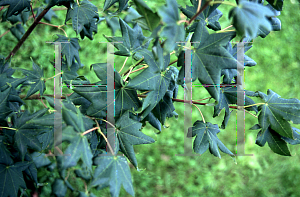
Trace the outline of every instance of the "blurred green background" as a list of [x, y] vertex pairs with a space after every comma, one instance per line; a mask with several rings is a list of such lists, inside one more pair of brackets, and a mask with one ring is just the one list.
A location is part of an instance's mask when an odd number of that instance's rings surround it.
[[[162, 128], [161, 134], [157, 135], [155, 129], [148, 125], [142, 131], [156, 140], [154, 144], [134, 146], [139, 166], [140, 172], [131, 167], [133, 182], [136, 196], [186, 196], [190, 197], [203, 196], [290, 196], [300, 196], [300, 177], [298, 173], [300, 169], [300, 149], [295, 146], [289, 145], [292, 157], [286, 157], [278, 155], [272, 152], [266, 143], [265, 147], [260, 147], [254, 143], [259, 130], [250, 130], [248, 129], [258, 122], [256, 118], [247, 113], [245, 115], [245, 154], [254, 154], [254, 156], [242, 156], [237, 158], [237, 166], [228, 155], [221, 153], [222, 159], [216, 158], [207, 151], [202, 156], [174, 156], [184, 153], [184, 103], [174, 103], [176, 111], [179, 115], [178, 121], [174, 118], [168, 119], [166, 124], [170, 128]], [[299, 78], [300, 74], [299, 42], [300, 30], [299, 6], [298, 2], [286, 0], [280, 17], [282, 24], [282, 30], [278, 32], [272, 32], [264, 39], [259, 37], [254, 40], [253, 46], [246, 54], [258, 63], [255, 67], [245, 69], [245, 90], [260, 91], [267, 93], [267, 89], [271, 89], [284, 98], [300, 98]], [[35, 62], [43, 67], [47, 78], [53, 76], [54, 72], [49, 61], [53, 61], [54, 46], [44, 42], [53, 41], [58, 37], [54, 34], [64, 35], [62, 31], [54, 27], [40, 24], [13, 58], [11, 63], [12, 67], [32, 69], [31, 57]], [[89, 71], [90, 64], [106, 62], [106, 44], [97, 42], [107, 42], [103, 35], [111, 36], [112, 32], [103, 20], [98, 27], [98, 32], [92, 41], [86, 38], [78, 41], [81, 47], [79, 55], [84, 66], [77, 74], [83, 75], [92, 82], [98, 81], [95, 74]], [[234, 153], [236, 152], [236, 112], [233, 111], [226, 129], [221, 131], [217, 137]], [[7, 56], [17, 43], [17, 39], [9, 32], [0, 39], [0, 54]], [[224, 109], [217, 118], [212, 118], [213, 112], [213, 106], [199, 106], [207, 122], [221, 125], [224, 115]], [[231, 24], [228, 18], [228, 10], [232, 8], [227, 5], [222, 5], [218, 8], [224, 13], [220, 20], [223, 29]], [[204, 88], [198, 87], [193, 89], [193, 100], [210, 97]], [[64, 24], [66, 14], [66, 10], [55, 11], [59, 18], [52, 18], [51, 24], [58, 25]], [[39, 101], [26, 101], [27, 106], [23, 107], [33, 112], [43, 107]], [[166, 1], [146, 1], [147, 5], [154, 10], [163, 5]], [[93, 0], [92, 3], [98, 7], [99, 15], [103, 17], [103, 6], [104, 0]], [[126, 58], [115, 56], [115, 68], [119, 71]], [[53, 78], [47, 82], [47, 89], [44, 94], [53, 94]], [[98, 196], [109, 196], [109, 187], [99, 191], [92, 191]], [[193, 107], [192, 122], [202, 119], [197, 109]], [[0, 24], [0, 35], [13, 25], [5, 22]], [[71, 25], [64, 28], [69, 37], [77, 37]], [[178, 0], [178, 5], [192, 5], [188, 0]], [[178, 98], [183, 100], [183, 90], [180, 86]], [[122, 187], [120, 196], [130, 196]], [[62, 94], [72, 93], [65, 86]], [[129, 57], [125, 69], [133, 63]], [[21, 73], [16, 71], [14, 77], [22, 77]], [[35, 7], [41, 5], [40, 1], [35, 0]], [[26, 31], [33, 19], [27, 21]], [[149, 36], [150, 32], [143, 30], [145, 36]], [[119, 29], [114, 36], [121, 36]], [[176, 60], [174, 53], [171, 57], [171, 61]], [[127, 13], [122, 11], [122, 20]], [[258, 102], [261, 100], [254, 97], [254, 101]], [[292, 126], [300, 128], [297, 124]]]

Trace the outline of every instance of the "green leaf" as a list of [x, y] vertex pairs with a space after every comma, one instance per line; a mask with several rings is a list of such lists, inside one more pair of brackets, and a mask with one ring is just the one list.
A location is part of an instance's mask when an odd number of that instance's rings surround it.
[[179, 24], [176, 23], [180, 20], [180, 17], [176, 0], [167, 0], [167, 6], [163, 6], [158, 9], [158, 13], [161, 17], [163, 21], [166, 25], [162, 31], [160, 35], [160, 36], [164, 37], [168, 38], [167, 39], [164, 44], [164, 50], [168, 53], [169, 53], [174, 50], [178, 43], [175, 42], [180, 42], [185, 40], [185, 32], [184, 25], [183, 23]]
[[197, 120], [193, 125], [192, 130], [192, 137], [196, 136], [196, 137], [193, 144], [193, 148], [196, 153], [202, 154], [209, 148], [210, 153], [217, 157], [221, 158], [218, 148], [219, 147], [221, 151], [233, 157], [236, 156], [218, 139], [217, 135], [220, 131], [218, 125], [209, 123], [209, 122], [205, 123], [202, 121]]
[[[218, 22], [219, 18], [223, 15], [221, 11], [216, 8], [221, 4], [214, 4], [211, 6], [207, 6], [207, 8], [205, 8], [201, 14], [196, 17], [195, 21], [200, 20], [209, 22], [207, 23], [208, 27], [216, 31], [221, 29], [220, 23]], [[192, 2], [193, 6], [186, 6], [186, 8], [183, 8], [181, 5], [179, 9], [183, 12], [182, 13], [185, 15], [189, 18], [191, 18], [197, 13], [198, 5], [198, 1], [194, 0], [190, 1]], [[201, 8], [205, 5], [207, 1], [206, 0], [202, 0], [200, 9]], [[195, 28], [190, 27], [189, 32], [190, 32]]]
[[93, 157], [92, 153], [87, 137], [80, 132], [75, 132], [73, 128], [74, 127], [68, 126], [63, 130], [62, 135], [62, 140], [65, 141], [65, 140], [70, 142], [69, 146], [68, 147], [63, 153], [67, 155], [70, 154], [70, 156], [64, 156], [63, 163], [63, 169], [75, 166], [80, 158], [86, 166], [87, 166], [90, 171], [92, 171], [92, 157]]
[[68, 8], [70, 7], [73, 2], [74, 4], [74, 0], [50, 0], [50, 2], [48, 4], [45, 9], [50, 9], [52, 7], [56, 5], [59, 6], [63, 5], [64, 6]]
[[78, 50], [80, 50], [81, 49], [78, 42], [78, 38], [69, 38], [61, 35], [55, 34], [59, 37], [53, 42], [70, 42], [68, 43], [61, 43], [61, 50], [62, 56], [65, 56], [66, 58], [68, 67], [70, 67], [72, 64], [74, 58], [76, 59], [79, 65], [81, 65], [80, 58], [79, 59], [79, 54]]
[[55, 196], [59, 197], [63, 197], [66, 196], [67, 190], [68, 189], [65, 181], [59, 178], [56, 178], [53, 184], [52, 189], [52, 193], [56, 195]]
[[[279, 18], [275, 17], [280, 15], [280, 11], [275, 10], [270, 4], [268, 4], [264, 7], [267, 7], [271, 9], [275, 14], [273, 14], [276, 16], [271, 17], [268, 17], [269, 22], [270, 22], [272, 27], [272, 31], [280, 31], [281, 29], [281, 22]], [[269, 31], [268, 30], [263, 28], [264, 27], [260, 27], [258, 32], [258, 36], [262, 36], [260, 37], [264, 38], [271, 32]]]
[[32, 95], [38, 91], [40, 91], [40, 95], [44, 95], [43, 94], [46, 89], [44, 78], [44, 69], [42, 69], [36, 64], [32, 60], [33, 66], [32, 64], [33, 70], [34, 71], [29, 71], [24, 69], [20, 69], [23, 73], [26, 77], [27, 76], [29, 82], [32, 82], [30, 86], [31, 86], [30, 90], [28, 91], [26, 97], [23, 99], [25, 99]]
[[280, 155], [287, 156], [291, 156], [291, 155], [286, 142], [283, 140], [279, 134], [269, 127], [264, 131], [263, 128], [257, 135], [256, 144], [257, 144], [262, 147], [263, 146], [264, 146], [267, 141], [268, 143], [268, 144], [272, 151]]
[[[203, 85], [210, 85], [212, 86], [205, 87], [211, 96], [217, 101], [219, 101], [220, 86], [220, 78], [222, 69], [231, 68], [237, 68], [237, 60], [224, 48], [227, 44], [235, 35], [233, 32], [209, 34], [203, 22], [198, 22], [197, 28], [192, 38], [192, 42], [201, 42], [195, 46], [198, 48], [194, 49], [195, 52], [192, 56], [192, 82], [198, 78], [199, 82]], [[184, 82], [184, 78], [185, 66], [183, 66], [179, 72], [178, 83], [181, 86]]]
[[233, 25], [237, 31], [238, 35], [249, 37], [250, 39], [254, 39], [259, 31], [259, 27], [262, 27], [267, 30], [270, 31], [272, 30], [272, 27], [270, 23], [267, 18], [268, 17], [275, 16], [275, 13], [268, 8], [258, 3], [254, 2], [249, 2], [245, 0], [241, 0], [243, 1], [240, 1], [238, 6], [230, 10], [229, 15], [229, 19], [233, 17]]
[[4, 91], [0, 91], [0, 120], [2, 120], [6, 119], [6, 117], [13, 111], [9, 108], [8, 101], [8, 97], [11, 90], [11, 88], [9, 88]]
[[114, 43], [114, 46], [120, 51], [115, 52], [116, 55], [129, 56], [130, 56], [134, 53], [142, 49], [147, 49], [149, 45], [150, 40], [148, 40], [144, 45], [143, 42], [146, 38], [143, 34], [142, 29], [136, 24], [133, 29], [125, 22], [120, 18], [119, 21], [121, 29], [122, 37], [109, 37], [104, 35], [105, 38], [110, 42], [124, 42], [122, 43]]
[[109, 8], [114, 4], [117, 2], [119, 2], [119, 7], [117, 12], [113, 14], [117, 14], [119, 13], [127, 7], [127, 4], [129, 0], [105, 0], [104, 7], [103, 6], [103, 11], [105, 11]]
[[153, 12], [147, 5], [143, 0], [133, 0], [134, 4], [136, 5], [136, 9], [139, 14], [143, 16], [135, 20], [139, 25], [140, 26], [152, 32], [158, 25], [160, 21], [160, 18], [157, 13]]
[[18, 196], [18, 192], [20, 187], [24, 189], [26, 188], [26, 186], [23, 175], [22, 171], [26, 170], [28, 167], [30, 163], [28, 162], [18, 162], [11, 165], [0, 164], [0, 177], [2, 177], [0, 180], [0, 188], [1, 194], [0, 192], [0, 197], [8, 197], [6, 196], [12, 197], [16, 197]]
[[142, 124], [139, 122], [129, 118], [129, 111], [126, 111], [120, 118], [116, 123], [116, 131], [115, 131], [119, 141], [120, 147], [120, 149], [134, 166], [137, 168], [138, 166], [135, 154], [133, 147], [133, 145], [146, 144], [154, 143], [156, 141], [150, 137], [146, 135], [140, 131]]
[[0, 2], [0, 6], [4, 6], [9, 5], [8, 9], [6, 13], [5, 18], [7, 18], [13, 15], [17, 15], [22, 12], [25, 8], [29, 8], [26, 10], [30, 10], [30, 0], [1, 0]]
[[281, 136], [281, 139], [285, 140], [286, 142], [292, 145], [300, 144], [300, 134], [299, 136], [300, 130], [294, 127], [292, 127], [293, 131], [293, 133], [294, 139], [289, 138]]
[[269, 2], [271, 6], [278, 11], [282, 11], [283, 4], [283, 0], [267, 0], [268, 4]]
[[[172, 72], [168, 70], [165, 72], [168, 65], [170, 61], [170, 55], [168, 54], [163, 57], [163, 53], [157, 38], [154, 45], [153, 54], [149, 51], [145, 49], [138, 51], [139, 54], [144, 57], [145, 62], [147, 63], [149, 67], [145, 69], [138, 75], [130, 81], [127, 85], [128, 88], [132, 88], [140, 90], [152, 90], [147, 96], [143, 103], [142, 109], [143, 111], [142, 115], [142, 119], [144, 119], [160, 101], [166, 93], [170, 83]], [[156, 53], [158, 57], [154, 57]]]
[[128, 193], [133, 196], [135, 195], [131, 178], [131, 175], [129, 167], [126, 158], [122, 156], [111, 156], [107, 155], [109, 156], [97, 156], [94, 160], [95, 165], [97, 165], [97, 168], [95, 170], [92, 182], [91, 181], [90, 186], [94, 187], [99, 185], [102, 188], [106, 187], [110, 187], [110, 190], [111, 196], [115, 197], [119, 196], [120, 190], [122, 184], [127, 193]]
[[21, 24], [17, 24], [17, 25], [10, 28], [11, 33], [16, 37], [19, 42], [20, 40], [24, 34], [25, 32], [25, 31], [22, 25]]
[[258, 108], [260, 112], [258, 119], [259, 124], [262, 128], [262, 130], [266, 130], [269, 127], [275, 131], [282, 136], [287, 137], [293, 139], [293, 132], [290, 123], [287, 121], [293, 121], [293, 123], [298, 124], [300, 123], [300, 101], [294, 98], [292, 99], [285, 99], [281, 98], [278, 94], [269, 89], [268, 88], [267, 95], [263, 94], [264, 93], [259, 92], [259, 96], [265, 101], [265, 104], [259, 106]]
[[72, 24], [74, 31], [78, 34], [83, 30], [84, 26], [89, 29], [91, 27], [92, 23], [95, 23], [94, 19], [96, 19], [98, 22], [99, 18], [100, 20], [97, 7], [93, 4], [87, 0], [84, 0], [79, 3], [79, 6], [76, 2], [72, 4], [71, 8], [68, 8], [65, 23], [71, 19], [72, 19]]
[[26, 109], [24, 113], [13, 114], [12, 118], [13, 126], [16, 130], [14, 132], [14, 142], [20, 152], [22, 160], [24, 159], [25, 155], [27, 152], [27, 147], [29, 147], [35, 150], [40, 151], [41, 151], [41, 147], [42, 147], [40, 142], [38, 139], [39, 134], [41, 134], [48, 131], [50, 129], [47, 127], [39, 126], [31, 123], [27, 123], [29, 120], [40, 117], [49, 109], [45, 108], [30, 115]]
[[[44, 15], [43, 19], [44, 19], [48, 22], [50, 23], [52, 18], [53, 17], [58, 18], [58, 17], [52, 9], [51, 9]], [[36, 16], [36, 17], [40, 15], [40, 13], [45, 9], [42, 7], [37, 7], [39, 8], [35, 8], [34, 11], [36, 11], [37, 9]]]

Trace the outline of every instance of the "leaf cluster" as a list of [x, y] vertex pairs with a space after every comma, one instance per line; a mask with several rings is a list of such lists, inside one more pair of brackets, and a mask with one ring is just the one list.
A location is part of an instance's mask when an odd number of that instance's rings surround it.
[[[193, 147], [195, 153], [202, 154], [208, 150], [212, 155], [221, 158], [219, 150], [235, 159], [235, 155], [226, 147], [218, 137], [221, 130], [226, 128], [231, 113], [230, 108], [236, 109], [241, 101], [237, 94], [240, 84], [237, 67], [254, 67], [257, 63], [245, 54], [252, 46], [249, 42], [259, 36], [266, 37], [270, 31], [279, 31], [281, 27], [280, 21], [277, 17], [282, 9], [283, 1], [268, 0], [268, 4], [263, 6], [263, 1], [237, 1], [228, 14], [235, 30], [223, 31], [218, 19], [224, 15], [218, 8], [224, 2], [214, 2], [203, 0], [200, 6], [196, 0], [191, 0], [192, 6], [180, 7], [175, 0], [167, 0], [165, 5], [153, 11], [143, 0], [133, 0], [130, 5], [127, 0], [106, 0], [103, 9], [104, 15], [100, 17], [98, 9], [93, 3], [86, 0], [81, 1], [65, 0], [45, 0], [45, 7], [39, 7], [32, 10], [50, 22], [55, 13], [51, 8], [55, 6], [65, 6], [67, 10], [65, 22], [72, 20], [72, 28], [81, 39], [88, 37], [91, 41], [98, 30], [98, 24], [104, 20], [114, 33], [119, 28], [123, 36], [119, 37], [103, 35], [109, 42], [114, 42], [115, 56], [125, 56], [132, 59], [135, 64], [122, 73], [117, 71], [109, 64], [102, 62], [96, 62], [90, 66], [90, 72], [94, 72], [100, 81], [92, 82], [76, 73], [82, 66], [79, 54], [80, 47], [79, 38], [60, 34], [54, 42], [61, 42], [61, 72], [57, 77], [74, 92], [66, 96], [62, 102], [55, 101], [53, 97], [44, 95], [47, 83], [44, 73], [45, 65], [38, 65], [32, 59], [32, 69], [19, 69], [23, 74], [24, 78], [17, 78], [13, 76], [15, 69], [11, 67], [11, 62], [1, 54], [0, 63], [0, 197], [29, 196], [36, 190], [46, 195], [46, 191], [38, 186], [51, 184], [51, 195], [62, 196], [69, 194], [80, 196], [95, 196], [91, 190], [109, 187], [112, 196], [119, 196], [121, 185], [130, 195], [135, 196], [127, 159], [139, 171], [134, 145], [155, 143], [154, 139], [143, 133], [143, 127], [148, 123], [160, 133], [165, 125], [166, 118], [178, 117], [173, 104], [175, 101], [188, 102], [177, 98], [179, 85], [186, 87], [186, 67], [187, 49], [191, 52], [192, 73], [191, 82], [199, 81], [215, 101], [213, 118], [219, 116], [220, 112], [225, 108], [225, 115], [221, 126], [205, 121], [204, 117], [193, 124], [190, 134], [195, 137]], [[300, 123], [300, 101], [296, 99], [284, 99], [272, 90], [268, 90], [267, 94], [247, 90], [244, 99], [246, 112], [254, 111], [258, 116], [257, 123], [250, 130], [260, 130], [257, 135], [256, 144], [263, 147], [266, 141], [273, 152], [285, 156], [291, 156], [287, 144], [300, 144], [299, 130], [291, 125]], [[0, 0], [0, 6], [8, 6], [2, 16], [2, 21], [8, 21], [13, 25], [18, 22], [26, 23], [32, 8], [28, 0]], [[33, 113], [20, 108], [25, 105], [24, 100], [45, 98], [50, 106]], [[13, 34], [20, 42], [24, 42], [25, 30], [20, 23], [10, 29]], [[230, 42], [235, 39], [244, 42], [244, 66], [239, 63], [240, 48]], [[108, 100], [108, 81], [112, 76], [114, 84], [114, 100]], [[73, 187], [68, 178], [70, 174], [85, 184], [84, 188]], [[46, 178], [38, 177], [38, 170], [42, 172], [42, 168], [54, 173]], [[112, 123], [108, 117], [110, 106], [114, 106], [114, 119]], [[174, 52], [177, 58], [177, 66], [171, 66], [170, 57]], [[139, 65], [145, 65], [135, 77], [129, 77]], [[114, 13], [109, 11], [118, 1], [118, 10]], [[117, 19], [119, 14], [125, 11], [129, 13], [126, 17]], [[259, 97], [263, 103], [256, 103], [249, 97]], [[51, 153], [63, 147], [63, 155]], [[27, 85], [31, 87], [24, 96], [22, 92]], [[190, 20], [182, 20], [181, 12]], [[149, 31], [151, 36], [144, 36], [144, 31]], [[61, 109], [57, 109], [56, 103], [61, 104]], [[177, 42], [187, 42], [185, 46]], [[51, 62], [51, 67], [55, 68], [55, 63]], [[215, 32], [210, 34], [208, 29]]]

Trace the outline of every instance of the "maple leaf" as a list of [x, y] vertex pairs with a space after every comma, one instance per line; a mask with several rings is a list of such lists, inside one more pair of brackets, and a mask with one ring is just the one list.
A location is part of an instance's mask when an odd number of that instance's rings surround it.
[[134, 19], [140, 26], [152, 32], [158, 25], [160, 21], [160, 18], [157, 13], [152, 11], [143, 0], [133, 0], [134, 4], [136, 5], [137, 11], [140, 15], [142, 15], [141, 17]]
[[261, 126], [263, 131], [264, 131], [269, 127], [275, 131], [282, 136], [287, 137], [293, 139], [293, 132], [290, 123], [287, 121], [293, 121], [293, 123], [298, 124], [300, 123], [300, 101], [294, 98], [292, 99], [285, 99], [281, 98], [278, 94], [269, 89], [268, 88], [267, 95], [261, 92], [257, 92], [256, 96], [258, 96], [264, 100], [266, 104], [259, 105], [258, 110], [261, 111], [258, 117], [258, 121], [260, 126]]
[[176, 1], [177, 0], [167, 0], [167, 6], [163, 6], [158, 9], [158, 13], [161, 17], [163, 21], [166, 25], [162, 31], [160, 35], [160, 36], [165, 37], [167, 38], [165, 42], [164, 43], [164, 50], [168, 53], [169, 53], [174, 50], [174, 49], [177, 45], [176, 41], [177, 42], [184, 41], [185, 37], [185, 32], [184, 25], [183, 23], [179, 24], [176, 23], [180, 20], [180, 17], [178, 9], [178, 5]]
[[267, 0], [267, 1], [272, 7], [278, 11], [282, 11], [283, 4], [283, 0]]
[[[269, 127], [265, 130], [260, 130], [257, 136], [255, 143], [260, 146], [263, 147], [267, 141], [271, 150], [275, 153], [285, 156], [291, 156], [290, 152], [287, 145], [286, 141], [293, 143], [294, 142], [298, 142], [295, 140], [293, 140], [289, 138], [286, 138], [280, 135], [272, 129]], [[259, 126], [261, 125], [254, 125], [254, 127], [250, 128], [250, 130], [254, 130], [262, 128]]]
[[70, 8], [68, 8], [67, 14], [66, 16], [65, 23], [72, 18], [72, 25], [74, 30], [78, 35], [83, 29], [85, 25], [88, 29], [93, 25], [91, 24], [96, 22], [94, 20], [95, 18], [98, 22], [99, 18], [100, 20], [97, 7], [87, 0], [83, 0], [78, 4], [74, 2]]
[[28, 123], [26, 123], [32, 119], [40, 117], [48, 111], [48, 108], [43, 109], [31, 114], [30, 115], [26, 109], [23, 113], [13, 114], [12, 118], [13, 128], [15, 128], [14, 135], [14, 140], [17, 147], [21, 154], [22, 161], [24, 159], [25, 155], [27, 152], [27, 147], [29, 147], [35, 150], [40, 151], [41, 151], [41, 144], [39, 140], [38, 139], [38, 135], [48, 131], [49, 129], [48, 127], [44, 127], [36, 125], [37, 124]]
[[6, 119], [7, 115], [8, 115], [13, 111], [9, 108], [8, 103], [8, 97], [11, 90], [11, 88], [9, 88], [4, 91], [0, 91], [0, 120], [2, 120]]
[[24, 9], [29, 8], [26, 10], [30, 10], [30, 0], [1, 0], [0, 2], [0, 6], [2, 6], [9, 5], [8, 9], [6, 13], [5, 18], [7, 18], [13, 15], [17, 15], [23, 11]]
[[[122, 43], [114, 43], [114, 46], [120, 51], [118, 51], [113, 54], [124, 56], [130, 56], [136, 52], [142, 49], [147, 49], [149, 45], [149, 43], [151, 39], [147, 40], [145, 44], [143, 44], [143, 43], [146, 38], [143, 34], [141, 27], [137, 24], [136, 23], [133, 29], [125, 22], [124, 22], [120, 17], [119, 22], [121, 29], [122, 37], [109, 37], [104, 35], [105, 38], [110, 42], [124, 42]], [[137, 59], [141, 59], [141, 57], [137, 56]]]
[[209, 148], [210, 153], [217, 157], [221, 158], [221, 156], [218, 150], [218, 146], [219, 147], [221, 151], [225, 153], [231, 155], [229, 156], [234, 157], [234, 154], [218, 139], [217, 135], [220, 131], [218, 125], [209, 123], [209, 122], [205, 123], [202, 121], [197, 120], [193, 125], [192, 130], [192, 137], [196, 136], [196, 137], [193, 144], [193, 148], [196, 153], [202, 154]]
[[23, 74], [27, 76], [29, 82], [31, 87], [29, 91], [28, 90], [26, 97], [23, 99], [25, 99], [32, 95], [38, 91], [40, 91], [40, 95], [44, 95], [43, 94], [46, 89], [44, 75], [44, 69], [42, 69], [36, 64], [35, 64], [33, 60], [32, 63], [33, 71], [29, 71], [25, 69], [20, 69], [23, 73]]
[[[79, 59], [79, 54], [78, 50], [80, 50], [80, 47], [78, 42], [78, 38], [69, 38], [61, 35], [55, 34], [59, 37], [53, 42], [70, 42], [68, 43], [61, 43], [61, 51], [62, 55], [66, 57], [67, 62], [67, 66], [70, 67], [72, 64], [74, 58], [76, 59], [79, 65], [81, 65], [80, 58]], [[53, 44], [52, 42], [51, 44]]]
[[114, 196], [119, 196], [119, 195], [121, 187], [122, 184], [124, 188], [130, 195], [134, 196], [134, 191], [130, 171], [126, 158], [122, 156], [111, 156], [107, 155], [109, 156], [97, 156], [94, 160], [94, 164], [98, 166], [97, 167], [94, 172], [93, 179], [89, 186], [94, 187], [99, 185], [102, 188], [106, 187], [110, 187], [110, 190], [111, 196], [116, 197]]
[[116, 134], [119, 141], [120, 149], [134, 166], [137, 168], [138, 166], [136, 158], [133, 147], [133, 145], [146, 144], [154, 143], [156, 141], [139, 130], [141, 129], [142, 123], [141, 123], [130, 118], [129, 117], [129, 111], [126, 111], [118, 120], [116, 123]]
[[[219, 101], [220, 82], [221, 70], [228, 68], [237, 68], [237, 60], [224, 48], [229, 41], [235, 36], [235, 32], [219, 33], [209, 34], [204, 23], [200, 21], [197, 26], [197, 28], [191, 40], [194, 42], [201, 42], [199, 43], [192, 43], [195, 48], [192, 58], [192, 82], [198, 78], [199, 82], [203, 85], [215, 85], [210, 87], [205, 87], [211, 96], [217, 101]], [[178, 80], [178, 84], [182, 86], [184, 80], [185, 65], [180, 70]]]
[[123, 10], [129, 5], [127, 4], [129, 0], [105, 0], [104, 7], [103, 6], [103, 11], [105, 11], [117, 2], [119, 2], [119, 7], [117, 12], [113, 14], [117, 14], [119, 13]]
[[[206, 21], [207, 21], [207, 23], [208, 27], [216, 31], [221, 29], [220, 23], [218, 22], [219, 18], [223, 15], [221, 11], [216, 8], [221, 4], [214, 4], [211, 6], [209, 6], [202, 11], [201, 14], [196, 17], [195, 21], [199, 20]], [[198, 1], [194, 0], [191, 0], [191, 2], [193, 6], [186, 6], [186, 8], [183, 8], [181, 5], [179, 8], [182, 12], [185, 15], [189, 18], [191, 18], [197, 13], [198, 7]], [[188, 31], [190, 32], [194, 30], [196, 26], [197, 23], [194, 23], [189, 29]], [[202, 0], [200, 9], [206, 4], [206, 0]]]
[[144, 57], [145, 62], [148, 64], [148, 68], [145, 69], [138, 75], [135, 78], [131, 79], [127, 85], [128, 88], [132, 88], [140, 90], [152, 90], [147, 96], [145, 100], [143, 101], [143, 105], [141, 110], [143, 111], [141, 118], [144, 119], [158, 103], [163, 97], [167, 91], [169, 86], [172, 74], [172, 71], [166, 69], [170, 61], [170, 54], [163, 56], [163, 52], [157, 38], [156, 40], [153, 49], [153, 54], [149, 51], [145, 49], [138, 51], [139, 54]]
[[24, 189], [26, 189], [26, 185], [24, 179], [22, 171], [26, 170], [31, 162], [24, 161], [22, 162], [18, 162], [11, 165], [7, 165], [0, 163], [0, 178], [1, 176], [0, 183], [0, 197], [8, 197], [6, 196], [12, 197], [16, 197], [18, 196], [18, 192], [20, 187]]
[[254, 2], [249, 2], [245, 0], [240, 0], [238, 6], [231, 9], [229, 13], [229, 19], [233, 17], [233, 25], [237, 31], [239, 35], [248, 37], [253, 40], [256, 36], [258, 32], [260, 26], [269, 31], [271, 31], [272, 27], [270, 23], [266, 17], [270, 17], [275, 15], [273, 11], [270, 9], [258, 3]]
[[68, 126], [63, 130], [62, 135], [62, 141], [69, 141], [70, 145], [68, 147], [64, 152], [64, 154], [68, 155], [69, 153], [69, 156], [64, 156], [63, 163], [63, 168], [67, 168], [75, 166], [80, 158], [90, 171], [92, 171], [92, 157], [93, 157], [89, 143], [87, 137], [80, 132], [75, 132], [73, 128], [74, 127]]

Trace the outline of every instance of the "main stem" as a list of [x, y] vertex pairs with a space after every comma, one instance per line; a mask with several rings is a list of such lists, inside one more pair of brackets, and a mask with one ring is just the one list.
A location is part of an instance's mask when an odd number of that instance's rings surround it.
[[50, 9], [50, 8], [48, 9], [44, 9], [38, 17], [36, 17], [33, 23], [25, 33], [23, 36], [14, 48], [6, 58], [5, 60], [7, 60], [11, 57], [14, 56], [19, 49], [22, 45], [32, 32], [39, 23], [39, 22], [46, 14]]

